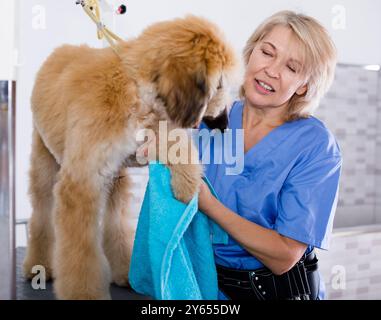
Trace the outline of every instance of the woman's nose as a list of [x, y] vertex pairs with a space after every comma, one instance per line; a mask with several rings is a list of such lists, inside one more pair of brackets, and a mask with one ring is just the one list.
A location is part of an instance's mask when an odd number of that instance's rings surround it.
[[265, 73], [271, 78], [279, 78], [280, 72], [280, 67], [281, 69], [280, 63], [274, 62], [266, 68], [265, 69]]

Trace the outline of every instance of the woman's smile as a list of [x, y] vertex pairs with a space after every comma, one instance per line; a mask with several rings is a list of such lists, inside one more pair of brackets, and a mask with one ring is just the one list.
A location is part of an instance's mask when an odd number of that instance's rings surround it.
[[275, 93], [275, 90], [268, 84], [260, 80], [256, 79], [254, 79], [254, 85], [257, 91], [261, 94], [265, 95], [269, 95]]

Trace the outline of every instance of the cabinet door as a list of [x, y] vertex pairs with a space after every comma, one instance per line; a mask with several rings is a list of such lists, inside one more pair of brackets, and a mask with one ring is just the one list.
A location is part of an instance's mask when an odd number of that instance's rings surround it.
[[15, 201], [14, 186], [15, 177], [14, 170], [14, 127], [15, 112], [14, 108], [15, 86], [15, 82], [4, 81], [0, 81], [0, 300], [7, 299], [15, 299], [15, 245], [14, 236], [15, 232], [14, 217], [14, 205]]

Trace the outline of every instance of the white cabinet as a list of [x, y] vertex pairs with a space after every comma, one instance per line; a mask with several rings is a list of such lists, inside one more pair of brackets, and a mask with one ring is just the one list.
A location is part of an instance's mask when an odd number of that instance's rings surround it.
[[15, 202], [14, 184], [15, 180], [14, 169], [14, 110], [15, 83], [10, 81], [0, 81], [0, 300], [15, 298], [15, 229], [14, 222], [15, 212], [14, 208]]

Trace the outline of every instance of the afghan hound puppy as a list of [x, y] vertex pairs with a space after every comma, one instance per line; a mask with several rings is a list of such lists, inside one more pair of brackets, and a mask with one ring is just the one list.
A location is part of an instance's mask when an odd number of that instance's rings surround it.
[[[197, 126], [204, 117], [217, 117], [225, 110], [229, 80], [236, 66], [236, 59], [233, 51], [215, 25], [202, 18], [188, 16], [184, 18], [152, 24], [138, 38], [118, 43], [119, 56], [110, 48], [96, 49], [85, 46], [65, 45], [55, 50], [47, 59], [37, 74], [31, 100], [34, 127], [30, 175], [30, 193], [33, 210], [30, 226], [30, 239], [24, 266], [25, 275], [29, 278], [33, 277], [32, 268], [36, 265], [44, 265], [47, 278], [53, 277], [56, 296], [60, 299], [108, 299], [110, 281], [127, 286], [133, 236], [128, 230], [126, 214], [127, 199], [130, 192], [128, 173], [124, 172], [126, 167], [139, 164], [137, 156], [144, 141], [137, 141], [137, 131], [144, 129], [150, 129], [157, 133], [160, 121], [167, 121], [169, 127], [183, 130]], [[165, 151], [156, 151], [154, 158], [167, 164], [171, 173], [171, 184], [176, 197], [186, 203], [198, 192], [202, 176], [202, 168], [198, 161], [197, 152], [190, 152], [188, 164], [162, 161], [167, 155]], [[186, 144], [195, 149], [189, 138]]]

